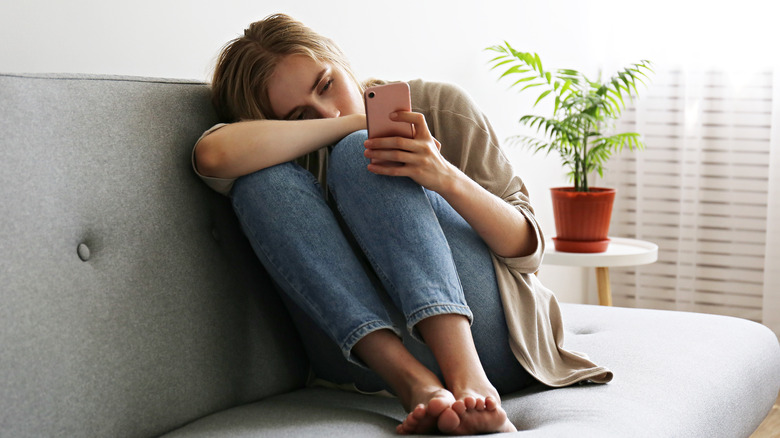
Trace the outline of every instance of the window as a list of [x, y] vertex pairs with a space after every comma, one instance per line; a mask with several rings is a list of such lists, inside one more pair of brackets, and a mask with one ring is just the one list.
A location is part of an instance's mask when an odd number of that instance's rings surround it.
[[659, 71], [636, 105], [626, 111], [617, 128], [622, 131], [636, 131], [643, 135], [647, 149], [638, 153], [625, 152], [613, 158], [601, 184], [618, 188], [610, 234], [652, 241], [659, 245], [659, 259], [655, 264], [611, 272], [614, 305], [694, 311], [730, 315], [767, 323], [771, 318], [774, 331], [780, 335], [776, 317], [766, 317], [780, 297], [776, 286], [769, 290], [768, 283], [780, 284], [780, 265], [776, 245], [780, 245], [778, 226], [770, 226], [770, 219], [780, 220], [776, 215], [779, 192], [769, 183], [778, 181], [778, 134], [776, 77], [772, 72], [737, 74], [717, 71], [693, 72], [680, 70], [664, 72]]

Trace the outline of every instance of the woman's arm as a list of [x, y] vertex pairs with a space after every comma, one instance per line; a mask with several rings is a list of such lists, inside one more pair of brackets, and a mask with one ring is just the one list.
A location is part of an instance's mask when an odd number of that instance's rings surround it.
[[503, 200], [489, 192], [452, 165], [452, 175], [448, 184], [437, 192], [464, 218], [497, 255], [508, 258], [525, 256], [533, 253], [537, 247], [536, 234], [524, 215]]
[[198, 142], [195, 151], [195, 158], [198, 171], [205, 176], [220, 178], [235, 178], [278, 164], [293, 160], [306, 154], [335, 143], [348, 134], [366, 127], [365, 116], [360, 113], [343, 117], [295, 121], [279, 120], [259, 120], [239, 122], [227, 125], [209, 134]]
[[415, 126], [415, 139], [406, 139], [397, 137], [376, 139], [366, 141], [366, 156], [370, 158], [405, 163], [401, 166], [370, 164], [368, 169], [374, 173], [392, 176], [408, 176], [421, 185], [440, 194], [472, 227], [496, 254], [503, 257], [518, 257], [532, 254], [537, 245], [535, 232], [521, 212], [488, 191], [446, 160], [440, 153], [440, 144], [432, 137], [422, 114], [409, 112], [400, 112], [395, 115], [395, 120], [411, 123]]
[[452, 169], [452, 175], [449, 180], [449, 184], [437, 191], [469, 224], [485, 242], [497, 255], [508, 258], [525, 256], [533, 253], [537, 246], [536, 234], [526, 218], [516, 209], [497, 196], [489, 192], [454, 166], [450, 165]]

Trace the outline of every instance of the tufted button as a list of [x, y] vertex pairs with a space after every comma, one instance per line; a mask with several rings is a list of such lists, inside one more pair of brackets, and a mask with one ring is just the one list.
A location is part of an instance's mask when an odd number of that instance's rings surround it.
[[595, 333], [595, 330], [588, 328], [582, 328], [574, 332], [575, 335], [590, 335]]
[[82, 243], [78, 245], [77, 249], [77, 253], [79, 257], [82, 261], [87, 261], [90, 259], [91, 253], [89, 248], [86, 244]]

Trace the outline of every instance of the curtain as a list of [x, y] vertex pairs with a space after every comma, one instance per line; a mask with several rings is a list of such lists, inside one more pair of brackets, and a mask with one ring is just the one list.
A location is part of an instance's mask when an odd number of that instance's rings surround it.
[[615, 269], [612, 273], [613, 302], [618, 305], [714, 313], [745, 318], [764, 323], [780, 336], [780, 73], [768, 71], [734, 73], [725, 71], [681, 69], [656, 72], [656, 76], [645, 90], [640, 89], [641, 99], [627, 110], [616, 128], [620, 131], [633, 131], [641, 133], [647, 146], [645, 151], [619, 153], [609, 164], [602, 185], [614, 187], [618, 190], [610, 234], [651, 241], [659, 245], [659, 258], [656, 263], [631, 269]]

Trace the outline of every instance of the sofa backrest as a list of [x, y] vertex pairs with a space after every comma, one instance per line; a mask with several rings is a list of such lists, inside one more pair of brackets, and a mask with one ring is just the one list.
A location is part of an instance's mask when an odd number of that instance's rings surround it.
[[205, 83], [124, 77], [0, 74], [0, 246], [0, 435], [10, 437], [41, 436], [155, 436], [215, 411], [303, 386], [308, 365], [289, 317], [239, 229], [227, 199], [209, 190], [194, 174], [189, 166], [192, 146], [201, 133], [215, 122]]

